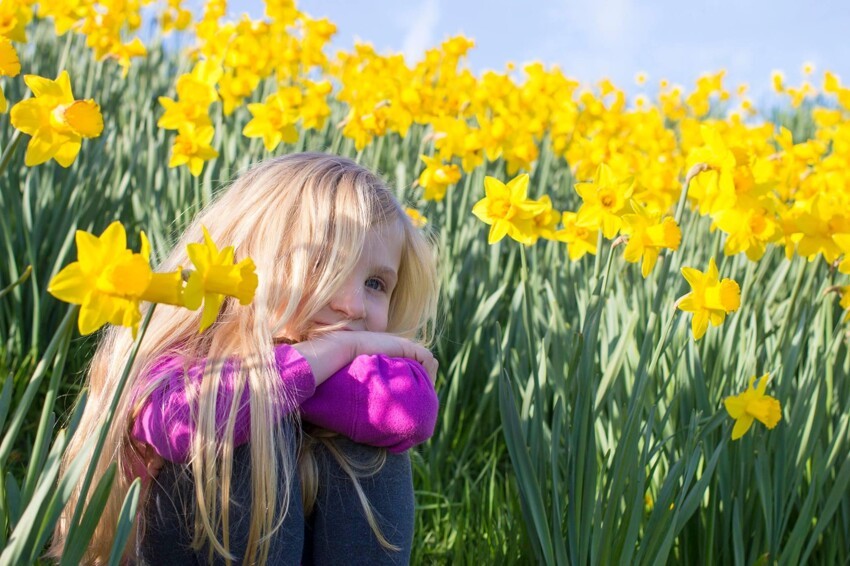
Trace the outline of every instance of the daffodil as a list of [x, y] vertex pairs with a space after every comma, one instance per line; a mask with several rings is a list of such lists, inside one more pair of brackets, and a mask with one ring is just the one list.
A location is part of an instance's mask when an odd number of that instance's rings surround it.
[[764, 394], [769, 380], [769, 374], [764, 374], [758, 381], [758, 386], [754, 387], [756, 376], [751, 376], [748, 389], [735, 396], [727, 397], [724, 401], [725, 408], [731, 417], [736, 420], [732, 433], [732, 440], [736, 440], [742, 437], [750, 428], [756, 419], [769, 429], [773, 429], [781, 419], [781, 406], [779, 400]]
[[677, 250], [681, 241], [681, 231], [673, 218], [669, 216], [663, 219], [659, 213], [650, 213], [636, 201], [632, 201], [632, 207], [635, 213], [623, 215], [625, 234], [630, 236], [624, 252], [624, 259], [634, 264], [642, 260], [641, 271], [644, 278], [648, 277], [657, 261], [661, 248]]
[[628, 178], [619, 178], [608, 165], [602, 163], [597, 167], [593, 182], [577, 183], [575, 189], [584, 202], [577, 212], [577, 221], [579, 225], [587, 227], [593, 230], [601, 228], [605, 238], [612, 239], [622, 226], [622, 215], [626, 210], [626, 205], [633, 192], [633, 180]]
[[409, 207], [405, 208], [406, 213], [411, 220], [414, 226], [418, 228], [422, 228], [428, 223], [427, 218], [423, 215], [417, 210]]
[[721, 281], [715, 261], [711, 257], [708, 269], [705, 273], [690, 267], [683, 267], [681, 272], [693, 290], [679, 301], [678, 308], [684, 311], [693, 313], [692, 328], [694, 339], [698, 340], [704, 336], [710, 321], [713, 326], [718, 326], [723, 323], [727, 314], [737, 310], [740, 306], [740, 287], [734, 280], [727, 278]]
[[18, 103], [11, 109], [11, 120], [14, 127], [32, 137], [28, 145], [25, 157], [25, 165], [32, 166], [44, 163], [53, 157], [62, 167], [70, 167], [80, 150], [82, 138], [91, 138], [99, 136], [103, 129], [103, 119], [98, 104], [93, 100], [74, 100], [71, 88], [69, 74], [63, 70], [55, 81], [32, 75], [25, 75], [24, 80], [36, 96]]
[[696, 148], [690, 151], [687, 162], [687, 168], [700, 163], [705, 163], [710, 168], [691, 179], [688, 189], [688, 197], [697, 204], [701, 215], [714, 213], [729, 208], [735, 204], [736, 197], [734, 172], [737, 164], [736, 155], [727, 145], [716, 128], [706, 125], [701, 125], [700, 132], [705, 145]]
[[187, 164], [192, 175], [197, 177], [201, 172], [204, 161], [217, 157], [218, 153], [210, 144], [214, 136], [214, 130], [212, 126], [205, 125], [199, 126], [189, 121], [180, 126], [173, 144], [169, 167], [175, 167]]
[[554, 232], [552, 239], [566, 243], [568, 247], [568, 255], [571, 261], [577, 261], [587, 254], [596, 255], [597, 251], [599, 229], [590, 230], [586, 227], [578, 225], [576, 221], [577, 213], [568, 211], [561, 214], [561, 222], [564, 227]]
[[543, 204], [546, 207], [532, 218], [534, 232], [536, 236], [551, 240], [555, 240], [556, 227], [561, 221], [561, 213], [553, 207], [551, 199], [548, 195], [544, 195], [535, 202]]
[[440, 201], [445, 197], [448, 186], [457, 183], [461, 177], [460, 168], [456, 165], [442, 163], [440, 159], [429, 157], [421, 154], [420, 158], [426, 164], [426, 168], [421, 173], [418, 180], [419, 184], [425, 191], [423, 197], [426, 200]]
[[768, 243], [776, 242], [780, 237], [779, 225], [771, 211], [770, 200], [765, 198], [755, 199], [747, 195], [740, 197], [734, 207], [718, 212], [713, 218], [715, 225], [728, 235], [724, 248], [724, 254], [729, 255], [745, 252], [748, 258], [753, 261], [759, 260], [764, 254]]
[[48, 291], [58, 299], [81, 306], [78, 322], [80, 333], [84, 335], [94, 332], [107, 323], [130, 327], [135, 337], [141, 317], [139, 307], [140, 301], [152, 301], [178, 305], [182, 305], [182, 281], [179, 270], [169, 274], [153, 274], [149, 264], [150, 245], [143, 231], [141, 235], [142, 248], [140, 253], [134, 253], [126, 247], [126, 233], [122, 224], [116, 221], [109, 225], [99, 237], [83, 231], [77, 231], [75, 236], [78, 252], [78, 260], [65, 267], [49, 282]]
[[273, 151], [281, 141], [288, 143], [296, 143], [299, 135], [295, 124], [299, 118], [300, 94], [299, 90], [297, 103], [293, 105], [284, 92], [275, 93], [266, 98], [266, 102], [248, 104], [248, 109], [253, 117], [243, 128], [242, 135], [251, 138], [262, 138], [267, 151]]
[[474, 215], [487, 224], [491, 226], [488, 238], [488, 243], [493, 244], [501, 240], [506, 235], [522, 243], [533, 243], [534, 236], [532, 217], [546, 209], [546, 204], [542, 202], [532, 201], [527, 198], [529, 178], [528, 174], [521, 174], [505, 184], [493, 177], [485, 177], [485, 192], [486, 196], [475, 204], [472, 211]]
[[12, 1], [0, 1], [0, 36], [5, 37], [16, 42], [23, 43], [27, 43], [26, 28], [33, 17], [33, 11], [31, 6], [32, 2]]
[[202, 332], [214, 322], [217, 317], [225, 296], [236, 297], [243, 306], [251, 303], [258, 283], [254, 261], [249, 258], [244, 259], [238, 263], [234, 263], [234, 247], [229, 246], [219, 250], [205, 227], [203, 227], [204, 242], [189, 244], [187, 248], [188, 254], [196, 270], [191, 273], [184, 291], [185, 306], [191, 310], [199, 308], [202, 302], [204, 306], [201, 320], [200, 331]]
[[[4, 37], [0, 37], [0, 76], [8, 76], [12, 77], [16, 76], [20, 73], [21, 65], [17, 53], [9, 40]], [[0, 88], [0, 113], [5, 113], [7, 109], [8, 104], [1, 86]]]

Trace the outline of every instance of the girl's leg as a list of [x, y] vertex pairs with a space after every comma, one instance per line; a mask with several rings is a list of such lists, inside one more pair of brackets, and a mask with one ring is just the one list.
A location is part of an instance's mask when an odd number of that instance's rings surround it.
[[[184, 466], [166, 463], [151, 486], [151, 494], [145, 509], [147, 528], [138, 550], [139, 565], [204, 564], [209, 563], [207, 549], [196, 551], [190, 548], [194, 523], [194, 482], [190, 472]], [[241, 564], [240, 558], [245, 555], [249, 529], [251, 502], [251, 477], [250, 444], [237, 447], [234, 453], [233, 475], [230, 499], [230, 551], [237, 558], [233, 564]], [[296, 475], [293, 481], [287, 517], [272, 539], [268, 563], [298, 565], [301, 558], [304, 532], [304, 522], [299, 479]], [[214, 554], [214, 564], [226, 564], [225, 560], [218, 554]]]
[[[373, 476], [360, 479], [360, 483], [371, 506], [385, 538], [401, 550], [392, 551], [382, 547], [369, 525], [351, 479], [340, 467], [335, 458], [322, 444], [318, 444], [315, 453], [319, 469], [319, 486], [317, 500], [312, 514], [306, 521], [304, 565], [361, 564], [407, 564], [410, 558], [414, 527], [414, 498], [411, 467], [408, 453], [388, 454], [385, 465]], [[345, 438], [340, 437], [334, 439], [339, 450], [357, 462], [373, 461], [377, 448], [355, 443]]]

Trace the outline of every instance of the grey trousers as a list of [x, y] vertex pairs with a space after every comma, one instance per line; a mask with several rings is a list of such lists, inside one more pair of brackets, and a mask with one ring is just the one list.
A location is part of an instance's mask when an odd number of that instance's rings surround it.
[[[352, 482], [329, 452], [319, 443], [315, 451], [319, 472], [318, 497], [311, 516], [305, 519], [301, 503], [300, 480], [293, 482], [288, 515], [271, 540], [269, 563], [285, 565], [382, 564], [408, 564], [412, 545], [414, 522], [414, 500], [410, 459], [407, 453], [389, 454], [383, 467], [376, 475], [360, 479], [360, 483], [374, 511], [384, 537], [402, 550], [391, 552], [380, 545], [366, 519]], [[208, 564], [207, 550], [194, 551], [189, 547], [192, 539], [194, 486], [191, 476], [183, 466], [167, 463], [156, 478], [145, 508], [147, 529], [137, 546], [138, 563], [147, 565], [190, 564]], [[245, 555], [251, 506], [250, 481], [251, 463], [249, 445], [236, 448], [230, 502], [230, 550], [237, 558]], [[371, 461], [377, 449], [339, 438], [336, 446], [350, 457], [363, 462]], [[224, 559], [214, 553], [213, 564], [225, 564]]]

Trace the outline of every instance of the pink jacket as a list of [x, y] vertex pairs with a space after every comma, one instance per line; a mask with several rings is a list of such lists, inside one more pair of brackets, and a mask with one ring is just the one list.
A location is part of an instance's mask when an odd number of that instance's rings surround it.
[[[379, 355], [359, 356], [317, 387], [310, 366], [297, 350], [286, 344], [275, 345], [275, 359], [286, 399], [276, 399], [280, 417], [298, 406], [303, 420], [343, 435], [359, 443], [386, 448], [392, 452], [401, 452], [430, 438], [433, 433], [439, 406], [437, 396], [424, 368], [416, 361]], [[151, 378], [167, 374], [167, 378], [149, 397], [135, 420], [131, 435], [135, 440], [148, 444], [164, 459], [175, 462], [188, 462], [195, 424], [185, 388], [181, 357], [166, 356], [156, 364], [149, 374]], [[219, 386], [216, 408], [216, 424], [219, 435], [223, 433], [227, 412], [234, 397], [233, 382], [239, 360], [230, 359], [225, 362]], [[250, 409], [247, 389], [237, 411], [234, 440], [237, 446], [250, 440]], [[206, 359], [190, 365], [187, 371], [188, 380], [195, 386], [201, 383]]]

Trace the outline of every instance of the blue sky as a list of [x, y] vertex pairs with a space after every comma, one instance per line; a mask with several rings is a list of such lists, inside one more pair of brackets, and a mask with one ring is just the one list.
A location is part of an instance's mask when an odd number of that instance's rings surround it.
[[[298, 8], [314, 17], [326, 16], [339, 26], [333, 47], [350, 48], [356, 38], [370, 42], [381, 52], [401, 52], [415, 60], [424, 50], [459, 32], [475, 40], [476, 46], [469, 55], [469, 66], [476, 72], [488, 69], [503, 70], [506, 62], [520, 63], [535, 60], [559, 65], [567, 75], [588, 83], [607, 76], [631, 93], [640, 91], [633, 83], [636, 72], [646, 71], [653, 86], [663, 77], [690, 88], [702, 72], [727, 69], [727, 89], [747, 81], [756, 100], [769, 91], [771, 70], [783, 70], [790, 84], [800, 83], [802, 63], [811, 62], [816, 66], [816, 85], [820, 85], [823, 69], [835, 71], [846, 83], [850, 82], [850, 0], [700, 1], [676, 0], [601, 0], [519, 1], [497, 0], [300, 0]], [[262, 17], [263, 4], [260, 0], [230, 1], [230, 13], [248, 12], [254, 17]]]

